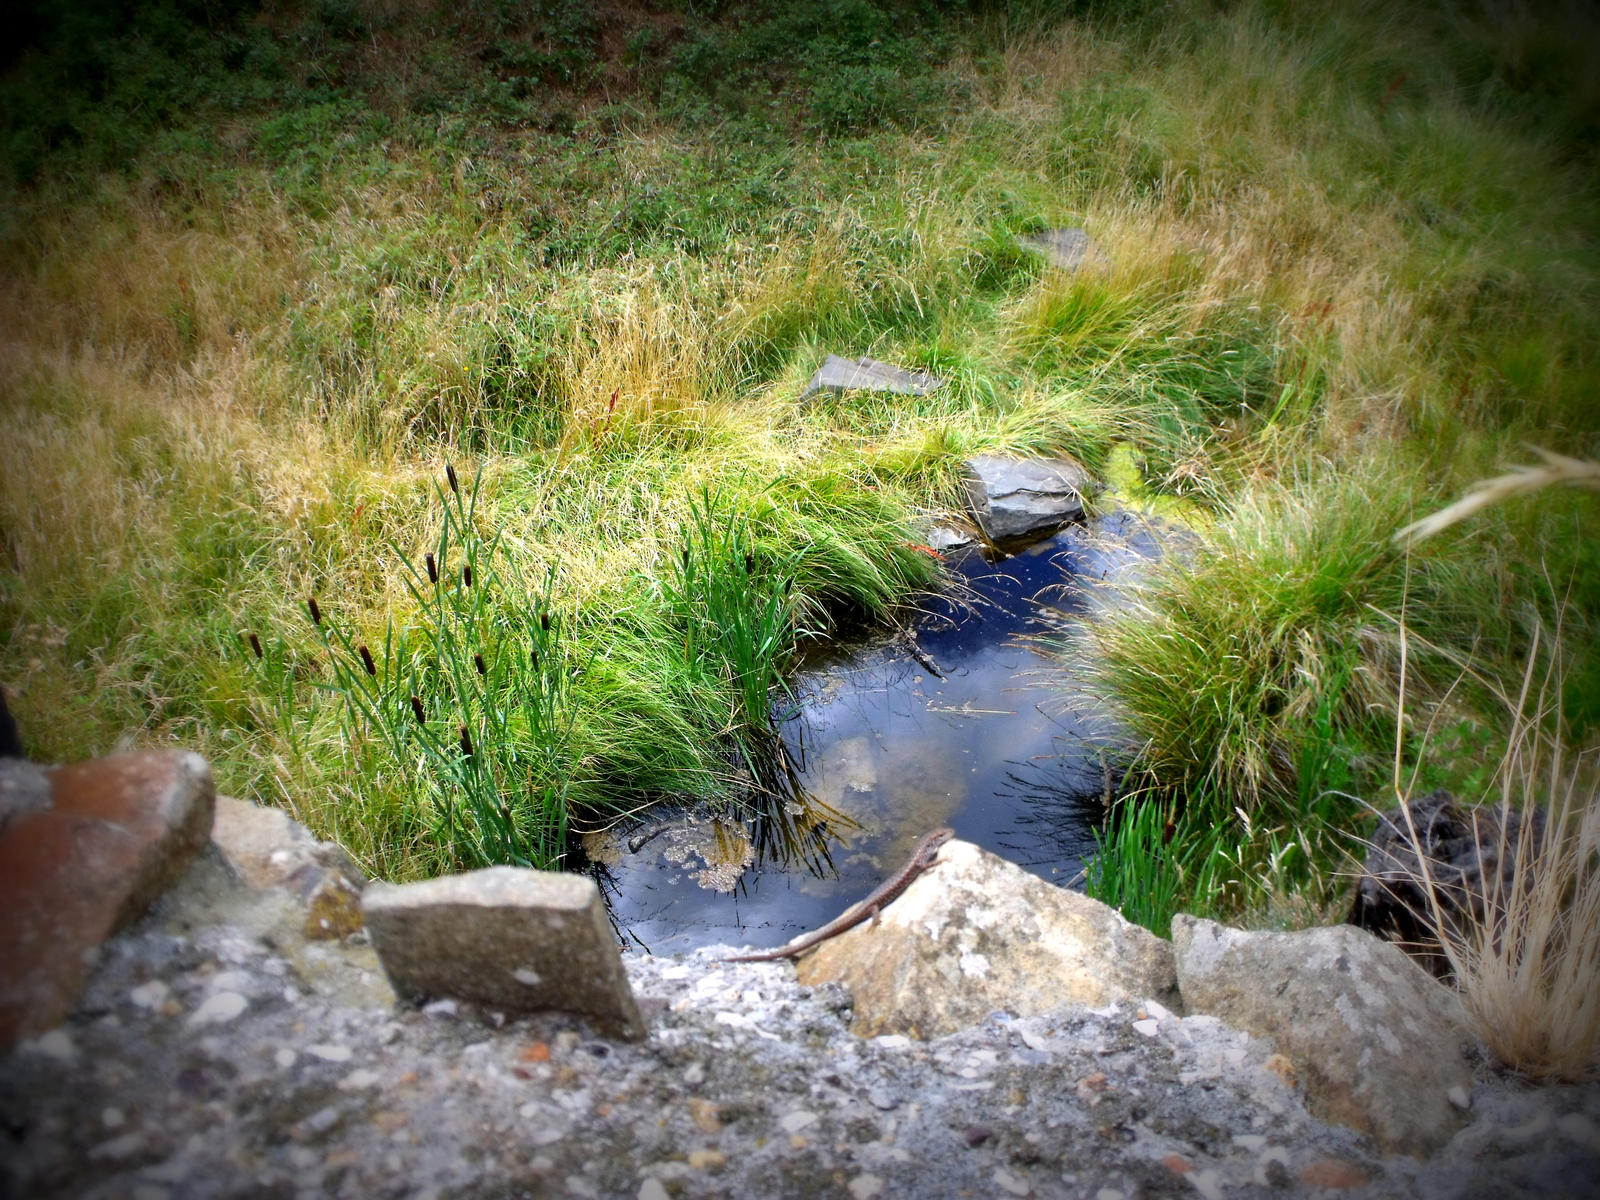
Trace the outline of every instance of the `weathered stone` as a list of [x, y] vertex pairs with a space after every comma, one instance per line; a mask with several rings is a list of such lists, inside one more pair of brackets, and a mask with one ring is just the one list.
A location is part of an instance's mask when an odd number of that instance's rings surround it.
[[0, 832], [4, 831], [13, 820], [48, 806], [50, 799], [50, 787], [44, 772], [37, 766], [19, 758], [0, 758]]
[[1053, 531], [1084, 513], [1083, 496], [1092, 480], [1078, 465], [1064, 460], [1027, 460], [995, 455], [978, 455], [966, 462], [969, 511], [983, 532], [994, 544]]
[[218, 796], [211, 837], [228, 864], [245, 884], [255, 888], [284, 887], [306, 899], [323, 888], [330, 874], [336, 873], [359, 891], [366, 883], [365, 875], [349, 854], [335, 843], [319, 841], [304, 827], [280, 809], [247, 803], [230, 797]]
[[629, 985], [595, 882], [577, 875], [497, 867], [398, 887], [374, 883], [364, 892], [363, 909], [370, 936], [396, 993], [412, 998], [455, 997], [514, 1012], [554, 1009], [585, 1014], [624, 1036], [642, 1037], [645, 1025]]
[[1104, 261], [1106, 256], [1094, 244], [1082, 228], [1068, 227], [1047, 230], [1018, 238], [1018, 242], [1023, 248], [1043, 254], [1055, 266], [1070, 272], [1075, 271], [1087, 261]]
[[112, 933], [136, 918], [178, 877], [206, 841], [212, 822], [214, 795], [209, 767], [200, 756], [186, 752], [145, 752], [72, 765], [44, 772], [50, 788], [50, 804], [16, 816], [0, 835], [0, 962], [0, 1047], [50, 1028], [70, 1012], [99, 945]]
[[1171, 945], [1128, 922], [1112, 909], [1078, 893], [1058, 888], [971, 844], [957, 841], [946, 844], [935, 867], [922, 875], [880, 915], [878, 924], [866, 923], [828, 941], [799, 963], [799, 979], [810, 986], [837, 979], [849, 987], [854, 1003], [853, 1033], [869, 1037], [892, 1032], [932, 1038], [972, 1025], [997, 1009], [1028, 1017], [1070, 1004], [1102, 1006], [1115, 1000], [1155, 999], [1174, 1008], [1178, 1003]]
[[1180, 990], [1191, 1011], [1213, 1014], [1234, 1027], [1271, 1039], [1294, 1064], [1312, 1113], [1371, 1135], [1385, 1153], [1430, 1154], [1452, 1137], [1463, 1119], [1448, 1098], [1453, 1087], [1469, 1088], [1473, 1078], [1461, 1045], [1467, 1036], [1457, 998], [1395, 947], [1349, 925], [1290, 933], [1246, 932], [1182, 915], [1173, 919], [1173, 937]]
[[850, 390], [866, 390], [917, 396], [927, 395], [943, 385], [943, 381], [925, 370], [908, 370], [867, 357], [851, 360], [830, 353], [799, 398], [805, 400], [823, 391], [842, 392]]

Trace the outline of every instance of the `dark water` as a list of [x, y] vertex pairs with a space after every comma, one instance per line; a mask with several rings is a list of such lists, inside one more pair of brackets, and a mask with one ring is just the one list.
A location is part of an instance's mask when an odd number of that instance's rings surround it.
[[884, 634], [811, 657], [795, 683], [797, 710], [781, 727], [797, 786], [764, 822], [658, 816], [588, 846], [619, 933], [631, 944], [661, 954], [715, 943], [771, 948], [826, 922], [898, 869], [922, 834], [941, 825], [1050, 881], [1078, 884], [1112, 780], [1103, 749], [1111, 730], [1097, 705], [1073, 684], [1071, 665], [1044, 659], [1030, 639], [1066, 627], [1098, 601], [1093, 580], [1152, 552], [1115, 516], [1092, 530], [1074, 526], [1043, 543], [991, 564], [974, 551], [952, 566], [954, 593], [925, 599], [911, 633], [945, 678], [939, 679], [917, 662], [903, 638]]

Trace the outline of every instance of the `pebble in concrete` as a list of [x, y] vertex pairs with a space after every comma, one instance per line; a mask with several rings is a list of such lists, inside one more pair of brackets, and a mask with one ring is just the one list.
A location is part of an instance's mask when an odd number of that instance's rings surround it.
[[556, 1009], [583, 1014], [624, 1037], [642, 1037], [646, 1028], [631, 990], [595, 884], [587, 877], [506, 867], [498, 867], [402, 886], [371, 884], [363, 895], [364, 920], [395, 992], [410, 998], [457, 997], [513, 1013]]

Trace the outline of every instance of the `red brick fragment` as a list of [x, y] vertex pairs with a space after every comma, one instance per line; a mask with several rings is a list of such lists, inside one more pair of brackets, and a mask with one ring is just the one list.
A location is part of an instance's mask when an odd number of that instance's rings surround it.
[[136, 918], [179, 877], [210, 836], [215, 796], [208, 764], [189, 752], [142, 752], [71, 765], [45, 772], [51, 789], [50, 805], [15, 817], [0, 835], [0, 942], [0, 1051], [20, 1038], [46, 1032], [69, 1014], [103, 940]]
[[1324, 1158], [1311, 1162], [1299, 1172], [1299, 1179], [1308, 1187], [1343, 1190], [1364, 1187], [1370, 1182], [1370, 1176], [1355, 1165], [1338, 1159]]

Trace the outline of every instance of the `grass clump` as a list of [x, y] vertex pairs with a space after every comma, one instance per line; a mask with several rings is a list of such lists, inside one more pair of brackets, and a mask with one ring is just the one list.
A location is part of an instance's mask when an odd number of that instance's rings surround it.
[[[1274, 861], [1299, 880], [1308, 814], [1331, 789], [1359, 789], [1389, 729], [1394, 613], [1451, 655], [1475, 646], [1491, 675], [1522, 659], [1545, 570], [1571, 581], [1571, 627], [1596, 624], [1592, 493], [1497, 511], [1415, 546], [1409, 567], [1387, 534], [1530, 441], [1581, 462], [1595, 453], [1594, 111], [1573, 14], [1393, 13], [1356, 0], [1312, 17], [1271, 4], [1138, 6], [842, 0], [823, 5], [398, 5], [364, 1], [270, 6], [138, 3], [32, 6], [0, 86], [0, 455], [0, 672], [35, 754], [64, 760], [134, 741], [196, 745], [232, 794], [289, 805], [384, 876], [405, 877], [492, 855], [548, 860], [569, 828], [668, 796], [729, 801], [798, 643], [854, 616], [881, 617], [937, 575], [915, 523], [957, 503], [959, 463], [980, 450], [1064, 454], [1098, 471], [1117, 442], [1145, 474], [1138, 487], [1199, 524], [1208, 546], [1145, 597], [1147, 620], [1106, 631], [1107, 668], [1149, 746], [1150, 770], [1186, 893], [1242, 902], [1241, 880]], [[825, 354], [870, 355], [946, 378], [928, 397], [796, 397]], [[1083, 226], [1102, 253], [1070, 274], [1021, 249], [1017, 235]], [[1576, 728], [1600, 711], [1600, 655], [1576, 647], [1566, 713]], [[467, 510], [430, 506], [440, 457], [485, 464]], [[451, 553], [482, 548], [484, 592], [420, 568], [448, 529]], [[555, 621], [562, 678], [511, 652], [543, 610]], [[326, 643], [304, 625], [304, 596], [325, 607]]]
[[1537, 636], [1518, 696], [1509, 703], [1510, 724], [1491, 786], [1471, 877], [1464, 885], [1454, 867], [1436, 863], [1425, 833], [1412, 822], [1409, 804], [1401, 806], [1406, 819], [1403, 833], [1419, 869], [1412, 883], [1421, 900], [1418, 924], [1431, 941], [1423, 949], [1443, 958], [1476, 1032], [1505, 1066], [1534, 1078], [1579, 1082], [1600, 1076], [1600, 999], [1593, 986], [1600, 970], [1600, 793], [1592, 754], [1571, 754], [1561, 713], [1562, 653], [1558, 636], [1537, 689], [1533, 685], [1540, 656]]
[[[292, 750], [305, 753], [305, 729], [315, 725], [324, 700], [333, 697], [338, 741], [355, 761], [381, 750], [388, 755], [386, 776], [403, 782], [408, 809], [405, 820], [444, 865], [460, 868], [507, 864], [547, 869], [559, 864], [566, 850], [570, 794], [578, 772], [574, 727], [578, 714], [573, 685], [585, 665], [570, 650], [552, 602], [552, 579], [531, 587], [497, 542], [477, 531], [477, 487], [464, 493], [452, 468], [447, 468], [449, 488], [439, 490], [443, 518], [437, 541], [420, 564], [404, 559], [405, 585], [415, 606], [404, 623], [391, 621], [377, 652], [311, 597], [305, 601], [320, 656], [287, 650], [280, 641], [268, 657], [254, 631], [246, 635], [252, 663], [277, 708], [277, 725]], [[298, 663], [307, 663], [321, 694], [302, 702], [296, 679]]]

